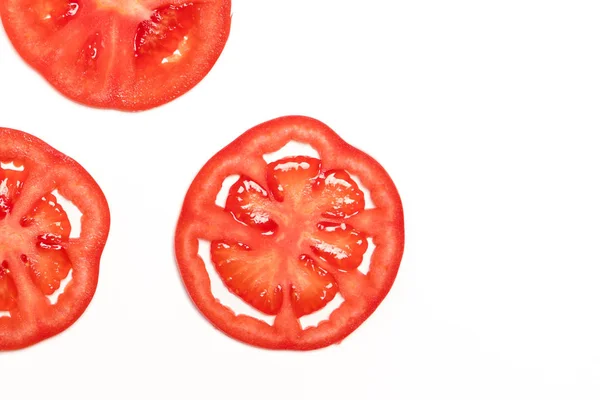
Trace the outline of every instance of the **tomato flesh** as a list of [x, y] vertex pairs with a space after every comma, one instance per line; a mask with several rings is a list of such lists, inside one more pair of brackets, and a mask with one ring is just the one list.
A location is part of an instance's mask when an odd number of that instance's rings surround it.
[[59, 289], [62, 280], [66, 278], [71, 268], [71, 262], [62, 244], [69, 239], [71, 228], [68, 217], [54, 195], [48, 194], [40, 199], [31, 212], [21, 220], [21, 225], [25, 227], [37, 224], [45, 233], [38, 236], [37, 241], [38, 252], [34, 255], [21, 254], [21, 259], [30, 269], [30, 273], [34, 282], [45, 295], [50, 295]]
[[195, 0], [185, 3], [166, 0], [139, 0], [118, 1], [96, 0], [28, 0], [9, 0], [0, 4], [0, 17], [11, 41], [21, 56], [63, 94], [76, 101], [90, 106], [131, 111], [146, 110], [166, 103], [180, 96], [198, 84], [210, 71], [222, 52], [229, 35], [231, 0], [217, 0], [208, 2]]
[[2, 261], [0, 264], [0, 311], [6, 311], [10, 312], [17, 304], [17, 290], [14, 282], [10, 273], [8, 262]]
[[323, 212], [324, 216], [336, 218], [346, 218], [356, 214], [365, 208], [365, 202], [364, 195], [356, 183], [347, 172], [338, 170], [333, 170], [326, 173], [318, 183], [319, 188], [323, 191], [322, 198], [330, 200]]
[[[35, 253], [24, 252], [12, 262], [20, 262], [27, 268], [31, 279], [44, 295], [52, 295], [60, 286], [61, 281], [65, 279], [71, 269], [71, 262], [61, 243], [68, 241], [71, 229], [68, 217], [54, 195], [48, 194], [39, 199], [29, 214], [22, 217], [20, 223], [21, 227], [30, 227], [34, 226], [42, 232], [34, 239], [36, 243]], [[0, 169], [0, 177], [3, 187], [13, 188], [12, 192], [8, 190], [2, 196], [4, 218], [10, 214], [21, 191], [26, 189], [26, 181], [20, 181], [25, 172]], [[0, 287], [0, 297], [7, 298], [13, 298], [14, 281], [12, 286], [7, 283], [4, 288]], [[1, 260], [4, 265], [4, 274], [10, 278], [10, 267], [16, 267], [7, 260]], [[13, 235], [14, 240], [18, 239]]]
[[283, 302], [282, 287], [276, 280], [277, 268], [272, 267], [276, 257], [271, 251], [253, 251], [243, 243], [219, 242], [214, 241], [211, 246], [212, 259], [218, 272], [226, 286], [234, 293], [265, 314], [274, 315], [279, 311]]
[[[89, 304], [97, 283], [99, 260], [108, 234], [109, 224], [109, 213], [106, 201], [99, 187], [81, 166], [33, 136], [14, 130], [0, 129], [0, 227], [0, 350], [16, 349], [26, 347], [59, 333], [75, 322]], [[71, 224], [67, 214], [54, 194], [55, 190], [64, 191], [83, 214], [80, 238], [71, 238]], [[72, 280], [67, 283], [68, 274], [72, 272]]]
[[287, 198], [287, 202], [300, 205], [305, 199], [305, 192], [310, 191], [312, 186], [320, 173], [320, 161], [316, 159], [302, 156], [297, 157], [289, 157], [269, 164], [267, 171], [267, 180], [269, 187], [272, 192], [274, 197], [279, 201], [283, 201]]
[[90, 73], [97, 74], [98, 65], [97, 61], [104, 51], [104, 42], [100, 33], [96, 32], [89, 36], [87, 40], [82, 47], [77, 58], [77, 67], [82, 74], [88, 74]]
[[361, 232], [344, 223], [318, 222], [318, 230], [313, 235], [313, 242], [310, 247], [316, 255], [322, 260], [330, 264], [343, 271], [348, 271], [359, 267], [362, 262], [363, 256], [366, 251], [368, 246], [367, 237]]
[[298, 318], [312, 313], [321, 309], [334, 298], [338, 291], [337, 283], [333, 277], [324, 269], [318, 266], [312, 257], [302, 254], [292, 266], [293, 270], [291, 289], [292, 299], [292, 305], [294, 313]]
[[48, 0], [42, 1], [30, 0], [26, 0], [22, 11], [30, 23], [38, 30], [39, 34], [49, 34], [57, 32], [76, 16], [80, 8], [80, 4], [78, 0]]
[[142, 22], [138, 26], [135, 38], [135, 55], [138, 65], [152, 66], [158, 63], [169, 62], [169, 57], [173, 58], [179, 56], [183, 56], [186, 50], [185, 45], [188, 39], [187, 35], [196, 23], [201, 13], [200, 8], [197, 4], [191, 3], [178, 6], [171, 5], [163, 7], [154, 11], [150, 19]]
[[229, 211], [237, 220], [245, 224], [253, 227], [261, 231], [265, 234], [273, 234], [277, 229], [277, 224], [271, 217], [269, 213], [270, 200], [267, 191], [258, 184], [247, 177], [241, 176], [239, 180], [231, 187], [229, 196], [226, 201], [225, 209]]
[[[223, 281], [234, 293], [264, 313], [273, 315], [279, 313], [283, 300], [282, 288], [286, 283], [290, 285], [294, 312], [299, 317], [316, 311], [324, 307], [336, 294], [337, 282], [319, 263], [345, 271], [358, 267], [367, 248], [367, 242], [364, 234], [346, 225], [311, 219], [315, 215], [351, 215], [358, 211], [355, 204], [364, 204], [364, 195], [346, 172], [322, 172], [320, 160], [303, 156], [285, 158], [269, 164], [266, 169], [269, 192], [244, 175], [231, 187], [225, 208], [237, 221], [256, 229], [264, 235], [268, 235], [267, 251], [253, 251], [243, 243], [235, 244], [213, 241], [212, 258]], [[304, 254], [303, 250], [312, 250], [312, 255]], [[336, 174], [343, 178], [330, 179]], [[353, 201], [344, 202], [345, 198]]]

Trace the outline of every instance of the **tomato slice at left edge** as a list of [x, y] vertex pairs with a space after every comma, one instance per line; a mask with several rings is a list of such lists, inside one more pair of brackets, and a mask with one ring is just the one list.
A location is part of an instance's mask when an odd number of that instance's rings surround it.
[[[175, 251], [180, 272], [187, 291], [196, 306], [213, 325], [235, 339], [257, 347], [286, 350], [311, 350], [339, 343], [358, 328], [376, 309], [388, 294], [398, 273], [404, 249], [404, 220], [401, 200], [393, 180], [375, 159], [347, 143], [323, 122], [304, 116], [287, 116], [268, 121], [249, 130], [220, 151], [203, 166], [191, 184], [184, 201], [175, 236]], [[209, 269], [214, 269], [217, 277], [228, 290], [263, 315], [275, 316], [272, 324], [230, 308], [213, 294]], [[309, 145], [319, 153], [319, 158], [298, 155], [267, 163], [263, 155], [276, 152], [292, 141]], [[339, 294], [343, 299], [342, 304], [316, 326], [303, 327], [299, 320], [324, 308]], [[237, 180], [229, 190], [224, 207], [215, 203], [225, 181], [233, 175]], [[359, 268], [367, 251], [369, 237], [374, 245], [367, 273]], [[210, 243], [210, 256], [200, 254], [200, 241]], [[373, 206], [367, 207], [366, 196], [359, 182], [369, 191]]]
[[192, 89], [208, 74], [222, 53], [230, 32], [232, 0], [4, 0], [0, 4], [0, 17], [10, 40], [20, 56], [62, 94], [75, 101], [88, 106], [129, 111], [139, 111], [153, 108], [171, 101]]
[[[75, 161], [34, 136], [15, 130], [0, 128], [0, 350], [14, 350], [30, 346], [64, 331], [81, 316], [91, 301], [97, 287], [100, 260], [109, 233], [110, 215], [108, 204], [100, 187], [85, 169]], [[74, 232], [74, 220], [68, 217], [63, 198], [69, 201], [81, 212], [80, 233]]]

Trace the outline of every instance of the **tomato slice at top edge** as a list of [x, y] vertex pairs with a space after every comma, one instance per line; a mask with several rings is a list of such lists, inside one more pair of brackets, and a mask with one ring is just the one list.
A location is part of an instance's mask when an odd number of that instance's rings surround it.
[[[375, 310], [386, 296], [397, 276], [404, 249], [404, 221], [401, 199], [391, 177], [376, 160], [348, 144], [322, 122], [304, 116], [288, 116], [269, 121], [252, 128], [219, 152], [201, 169], [191, 184], [182, 207], [175, 238], [176, 256], [183, 281], [192, 300], [213, 325], [235, 339], [255, 346], [273, 349], [307, 350], [320, 348], [340, 342], [358, 328]], [[210, 263], [228, 290], [263, 314], [275, 316], [273, 325], [250, 316], [236, 313], [213, 296], [208, 271]], [[277, 151], [291, 141], [309, 144], [319, 153], [319, 158], [304, 156], [285, 157], [270, 164], [262, 156]], [[299, 319], [323, 308], [339, 293], [343, 298], [343, 303], [315, 327], [302, 328]], [[231, 176], [240, 176], [231, 187], [224, 207], [218, 206], [215, 201], [225, 179]], [[369, 237], [375, 243], [368, 270], [365, 275], [359, 269], [368, 247]], [[199, 255], [199, 240], [210, 241], [210, 261]], [[365, 195], [357, 182], [362, 182], [369, 191], [374, 207], [365, 209]]]
[[200, 82], [210, 71], [222, 52], [229, 35], [231, 19], [231, 0], [3, 0], [0, 4], [0, 17], [8, 35], [15, 48], [24, 60], [35, 69], [60, 92], [72, 100], [89, 106], [134, 111], [149, 109], [166, 103], [184, 94]]
[[[35, 137], [20, 131], [0, 128], [0, 350], [12, 350], [27, 347], [62, 332], [70, 326], [83, 314], [95, 292], [99, 274], [99, 263], [108, 235], [110, 223], [109, 208], [101, 189], [85, 169], [76, 162]], [[73, 224], [64, 208], [63, 199], [67, 199], [81, 212], [80, 231], [78, 235], [73, 230]]]

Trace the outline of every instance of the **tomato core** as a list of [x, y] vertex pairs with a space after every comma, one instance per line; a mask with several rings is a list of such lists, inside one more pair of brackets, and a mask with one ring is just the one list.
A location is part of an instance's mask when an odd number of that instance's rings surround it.
[[1, 252], [5, 251], [9, 251], [17, 248], [22, 243], [23, 239], [23, 228], [19, 227], [15, 227], [5, 221], [0, 221], [0, 257], [2, 257]]

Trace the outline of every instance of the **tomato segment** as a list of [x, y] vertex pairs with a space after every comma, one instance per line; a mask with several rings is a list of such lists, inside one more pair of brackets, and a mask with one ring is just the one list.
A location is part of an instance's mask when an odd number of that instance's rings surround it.
[[37, 253], [31, 258], [25, 255], [21, 255], [21, 259], [29, 270], [31, 278], [35, 284], [41, 291], [44, 295], [48, 296], [53, 294], [59, 289], [62, 280], [66, 278], [71, 268], [71, 263], [67, 254], [63, 248], [45, 248], [41, 246]]
[[200, 17], [200, 8], [198, 4], [190, 3], [179, 6], [168, 5], [154, 11], [151, 18], [140, 23], [138, 26], [135, 38], [135, 56], [138, 63], [152, 66], [161, 63], [172, 61], [164, 57], [181, 57], [186, 50], [183, 46], [187, 43], [188, 37], [186, 36], [197, 22], [196, 19]]
[[320, 172], [320, 161], [316, 159], [302, 156], [298, 157], [288, 157], [278, 161], [269, 164], [267, 171], [267, 178], [269, 187], [272, 192], [274, 197], [279, 201], [286, 199], [290, 202], [297, 204], [301, 203], [304, 199], [306, 193], [310, 191], [312, 186]]
[[35, 224], [39, 230], [45, 233], [40, 237], [40, 241], [49, 244], [55, 241], [68, 240], [71, 230], [70, 222], [66, 213], [53, 194], [49, 193], [42, 197], [33, 207], [31, 211], [20, 220], [23, 227], [29, 227]]
[[[0, 202], [2, 209], [0, 216], [0, 350], [18, 349], [32, 345], [61, 332], [73, 324], [86, 309], [95, 291], [98, 277], [99, 262], [107, 238], [110, 221], [109, 210], [101, 190], [91, 176], [77, 163], [38, 139], [23, 132], [0, 128], [0, 190]], [[70, 239], [71, 226], [68, 216], [55, 195], [54, 190], [64, 193], [82, 213], [81, 233], [77, 239]], [[4, 159], [21, 168], [17, 170], [9, 168]], [[71, 281], [65, 281], [69, 273], [73, 273]]]
[[8, 0], [0, 3], [0, 17], [14, 47], [26, 62], [43, 75], [53, 86], [70, 99], [89, 106], [130, 111], [146, 110], [166, 103], [184, 94], [198, 84], [210, 71], [222, 52], [229, 35], [231, 19], [231, 0], [192, 0], [186, 3], [170, 0], [127, 0], [123, 1], [91, 0], [24, 0]]
[[265, 314], [274, 315], [280, 310], [283, 301], [282, 288], [276, 281], [277, 268], [273, 264], [273, 254], [267, 251], [257, 253], [244, 244], [239, 243], [213, 242], [211, 246], [212, 259], [219, 274], [227, 286], [236, 294], [244, 299], [250, 304]]
[[[198, 309], [218, 328], [229, 335], [248, 344], [273, 349], [310, 350], [338, 343], [358, 328], [375, 310], [391, 288], [399, 268], [404, 246], [404, 237], [402, 205], [395, 185], [384, 169], [372, 158], [349, 145], [323, 123], [307, 117], [291, 116], [276, 119], [252, 128], [214, 156], [199, 172], [188, 190], [180, 215], [175, 240], [178, 265], [188, 292]], [[223, 283], [245, 302], [264, 313], [276, 316], [272, 326], [247, 315], [237, 315], [213, 296], [207, 270], [209, 261], [213, 264]], [[263, 155], [273, 153], [292, 141], [309, 144], [320, 154], [319, 158], [301, 156], [287, 157], [269, 164], [264, 164]], [[330, 316], [315, 327], [302, 328], [299, 319], [324, 307], [339, 293], [344, 301]], [[231, 188], [224, 209], [215, 206], [215, 199], [224, 180], [231, 175], [242, 176]], [[367, 274], [358, 270], [369, 244], [368, 237], [375, 243]], [[210, 261], [198, 255], [198, 240], [212, 241]], [[365, 210], [365, 196], [353, 176], [364, 182], [372, 197], [374, 208]]]
[[243, 176], [231, 187], [226, 204], [225, 209], [231, 213], [238, 221], [258, 229], [265, 234], [273, 234], [277, 228], [277, 223], [271, 217], [269, 209], [271, 205], [267, 192], [258, 184], [247, 177]]
[[323, 205], [322, 213], [324, 216], [331, 217], [347, 218], [357, 213], [365, 208], [364, 194], [360, 189], [355, 181], [344, 171], [334, 170], [329, 172], [317, 183], [320, 191], [320, 198], [326, 201]]
[[30, 213], [21, 219], [21, 226], [26, 227], [35, 226], [42, 234], [37, 237], [38, 254], [28, 256], [25, 254], [21, 255], [21, 259], [30, 270], [31, 276], [34, 282], [45, 295], [51, 295], [59, 288], [62, 280], [66, 278], [71, 268], [71, 262], [62, 245], [68, 241], [71, 229], [68, 216], [53, 194], [48, 194], [41, 198], [32, 209]]
[[344, 223], [319, 222], [317, 225], [318, 229], [313, 235], [314, 239], [311, 248], [321, 259], [343, 271], [348, 271], [359, 267], [362, 261], [362, 258], [367, 249], [368, 244], [366, 235], [359, 231]]
[[321, 267], [317, 266], [315, 262], [310, 256], [304, 254], [299, 257], [294, 271], [293, 282], [291, 286], [292, 294], [292, 305], [294, 313], [297, 317], [301, 317], [319, 310], [335, 297], [337, 290], [337, 283], [329, 273]]

